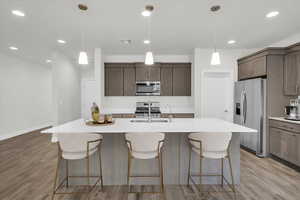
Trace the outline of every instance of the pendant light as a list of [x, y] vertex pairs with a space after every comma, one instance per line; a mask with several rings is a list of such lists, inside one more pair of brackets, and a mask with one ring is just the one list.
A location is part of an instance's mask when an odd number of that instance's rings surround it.
[[146, 53], [145, 58], [145, 65], [153, 65], [154, 63], [153, 52], [152, 54], [151, 47], [151, 42], [152, 44], [151, 39], [151, 17], [150, 17], [152, 12], [154, 9], [155, 8], [151, 5], [147, 5], [145, 8], [145, 11], [149, 12], [151, 14], [145, 17], [148, 17], [148, 25], [147, 27], [148, 39], [150, 42], [146, 45], [149, 45], [148, 50]]
[[[220, 55], [221, 54], [217, 51], [216, 46], [216, 31], [214, 27], [214, 35], [213, 33], [214, 40], [213, 38], [214, 42], [213, 40], [214, 44], [214, 52], [212, 53], [211, 60], [211, 65], [216, 66], [221, 64]], [[222, 8], [219, 5], [211, 7], [211, 12], [215, 13], [221, 9]]]
[[[84, 35], [83, 31], [84, 31], [82, 28], [81, 33], [81, 46], [83, 50], [81, 51], [80, 51], [78, 59], [78, 64], [83, 65], [88, 65], [88, 59], [87, 52], [83, 51], [84, 49]], [[89, 8], [86, 5], [80, 4], [79, 3], [78, 8], [83, 12], [84, 12]]]
[[153, 53], [151, 51], [147, 51], [149, 52], [146, 52], [145, 60], [145, 64], [148, 65], [153, 65], [154, 64]]

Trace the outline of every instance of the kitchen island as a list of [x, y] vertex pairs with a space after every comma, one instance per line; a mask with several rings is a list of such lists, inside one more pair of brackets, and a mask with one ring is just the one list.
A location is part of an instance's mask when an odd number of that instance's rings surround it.
[[[124, 138], [124, 133], [131, 132], [147, 132], [150, 134], [154, 132], [161, 132], [166, 133], [165, 146], [163, 156], [164, 180], [165, 184], [187, 184], [188, 158], [189, 147], [187, 139], [187, 134], [195, 132], [216, 132], [221, 134], [224, 132], [232, 132], [233, 136], [230, 149], [233, 165], [235, 182], [239, 184], [240, 176], [240, 151], [239, 132], [257, 132], [255, 130], [228, 122], [219, 119], [209, 118], [211, 119], [201, 118], [178, 118], [168, 122], [155, 122], [151, 123], [145, 122], [131, 122], [131, 119], [117, 119], [113, 125], [109, 126], [87, 126], [84, 120], [80, 119], [73, 121], [42, 131], [42, 133], [56, 134], [63, 133], [98, 133], [103, 135], [102, 153], [103, 175], [104, 185], [122, 185], [126, 184], [127, 166], [127, 149]], [[157, 163], [152, 160], [133, 161], [133, 173], [152, 175], [157, 173]], [[220, 160], [204, 160], [203, 173], [216, 173], [220, 168]], [[70, 174], [75, 175], [82, 175], [85, 171], [85, 161], [71, 161]], [[93, 155], [91, 169], [95, 174], [99, 171], [96, 160], [96, 155]], [[211, 178], [207, 179], [203, 179], [203, 183], [212, 184], [219, 182], [218, 178]], [[199, 167], [199, 163], [195, 158], [191, 168], [193, 171], [198, 172]], [[133, 180], [132, 184], [140, 184], [145, 183], [140, 180]], [[225, 167], [225, 176], [228, 177], [227, 170], [228, 166], [226, 162]], [[158, 183], [157, 179], [146, 183], [153, 184]], [[74, 180], [74, 183], [80, 182], [80, 180]]]

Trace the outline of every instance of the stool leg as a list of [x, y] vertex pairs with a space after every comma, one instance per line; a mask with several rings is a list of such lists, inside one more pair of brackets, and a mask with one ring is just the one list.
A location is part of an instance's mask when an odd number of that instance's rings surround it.
[[54, 199], [56, 187], [58, 175], [59, 168], [61, 160], [61, 157], [60, 150], [58, 150], [57, 166], [56, 168], [54, 182], [52, 195], [51, 199], [53, 200]]
[[162, 162], [163, 164], [162, 157], [162, 153], [160, 153], [158, 160], [159, 158], [159, 170], [160, 178], [161, 188], [161, 192], [164, 192], [164, 186], [163, 171], [163, 167]]
[[68, 160], [66, 160], [66, 186], [68, 189], [69, 185], [69, 171]]
[[163, 190], [165, 188], [164, 185], [164, 175], [163, 162], [163, 157], [161, 152], [161, 164], [162, 176], [162, 180]]
[[[87, 184], [89, 191], [90, 192], [91, 192], [90, 188], [90, 184], [89, 173], [90, 175], [89, 170], [89, 144], [87, 147], [87, 151], [86, 164], [86, 168], [87, 172], [86, 170], [87, 176]], [[87, 197], [88, 200], [89, 200], [89, 196], [90, 196], [88, 192]]]
[[190, 167], [191, 169], [191, 147], [189, 147], [189, 156], [188, 171], [188, 175], [187, 184], [189, 188], [190, 184], [190, 178], [191, 174], [190, 169], [191, 171]]
[[202, 157], [200, 154], [200, 160], [199, 164], [200, 164], [199, 168], [200, 168], [199, 180], [200, 186], [200, 190], [202, 187]]
[[131, 171], [131, 156], [129, 151], [128, 153], [128, 167], [127, 180], [127, 184], [129, 188], [130, 171]]
[[221, 184], [223, 188], [224, 186], [224, 158], [222, 158], [221, 161], [221, 174], [222, 172], [221, 177]]
[[99, 159], [99, 164], [100, 176], [101, 186], [101, 190], [103, 190], [103, 181], [102, 166], [102, 160], [100, 147], [98, 147]]
[[236, 200], [236, 191], [234, 182], [233, 173], [232, 164], [230, 154], [228, 154], [229, 165], [230, 171], [232, 182], [232, 188], [234, 195], [234, 199]]

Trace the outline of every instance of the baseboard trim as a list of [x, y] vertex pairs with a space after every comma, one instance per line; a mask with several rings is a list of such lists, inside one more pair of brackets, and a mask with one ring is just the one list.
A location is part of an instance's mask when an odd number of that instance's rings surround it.
[[50, 123], [47, 123], [37, 126], [21, 130], [20, 130], [6, 134], [2, 135], [0, 133], [0, 141], [8, 139], [21, 135], [37, 130], [47, 127], [51, 126], [54, 124], [49, 122]]
[[300, 172], [300, 166], [297, 166], [297, 165], [283, 159], [278, 157], [275, 155], [271, 154], [271, 155], [270, 157], [274, 160], [281, 163], [286, 166], [291, 168], [298, 172]]

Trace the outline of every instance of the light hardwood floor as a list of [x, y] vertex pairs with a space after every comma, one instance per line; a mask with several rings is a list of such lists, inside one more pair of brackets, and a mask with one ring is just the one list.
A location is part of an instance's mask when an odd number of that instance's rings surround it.
[[[0, 200], [49, 200], [53, 183], [54, 171], [56, 163], [57, 147], [55, 144], [51, 144], [49, 135], [42, 135], [37, 131], [0, 142]], [[300, 200], [300, 173], [280, 163], [269, 158], [260, 159], [249, 153], [241, 150], [241, 184], [238, 188], [238, 200]], [[135, 195], [133, 194], [127, 195], [127, 186], [112, 186], [110, 187], [104, 187], [104, 193], [97, 187], [91, 195], [91, 200], [123, 200], [128, 199], [132, 200], [139, 199], [147, 200], [162, 199], [162, 197], [156, 194]], [[166, 200], [182, 200], [197, 199], [186, 186], [166, 186]], [[206, 189], [213, 191], [223, 191], [222, 193], [212, 193], [211, 199], [216, 199], [223, 200], [232, 199], [232, 194], [224, 192], [223, 189], [216, 186], [211, 186]], [[60, 200], [66, 199], [70, 200], [85, 199], [87, 196], [69, 196], [56, 196]]]

